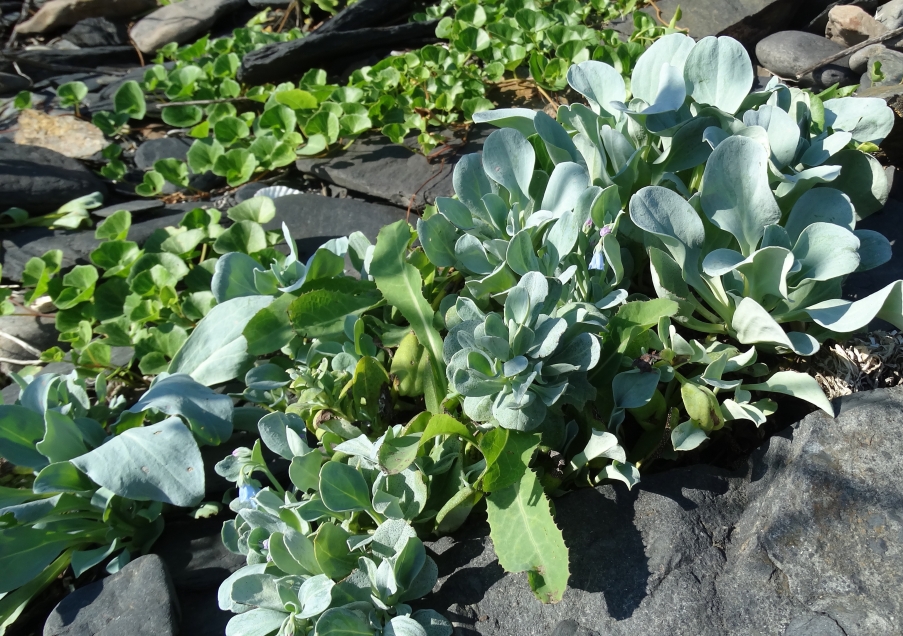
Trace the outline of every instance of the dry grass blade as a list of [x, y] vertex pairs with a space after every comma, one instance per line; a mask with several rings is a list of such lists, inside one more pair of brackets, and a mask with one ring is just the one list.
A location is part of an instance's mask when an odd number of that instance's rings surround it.
[[892, 387], [903, 383], [903, 334], [898, 331], [887, 332], [876, 331], [863, 338], [856, 338], [844, 343], [837, 343], [829, 347], [824, 347], [810, 362], [809, 372], [813, 374], [830, 399], [862, 391]]

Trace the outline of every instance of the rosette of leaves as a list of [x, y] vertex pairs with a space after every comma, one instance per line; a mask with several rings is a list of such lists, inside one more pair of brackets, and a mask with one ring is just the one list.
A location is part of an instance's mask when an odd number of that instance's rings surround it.
[[455, 306], [455, 322], [445, 340], [443, 352], [450, 386], [463, 397], [463, 410], [473, 421], [518, 431], [529, 431], [543, 426], [550, 408], [570, 404], [579, 410], [595, 396], [585, 374], [599, 362], [600, 346], [597, 334], [603, 330], [606, 320], [593, 305], [572, 303], [558, 307], [562, 286], [551, 283], [540, 272], [528, 272], [507, 294], [503, 313], [482, 313], [470, 299], [459, 298]]
[[[292, 462], [288, 473], [294, 489], [284, 490], [265, 466], [259, 441], [253, 450], [239, 449], [216, 466], [219, 473], [239, 485], [239, 497], [230, 504], [239, 517], [224, 524], [223, 538], [230, 551], [245, 555], [249, 565], [229, 577], [219, 589], [220, 608], [238, 613], [230, 622], [230, 634], [326, 633], [330, 630], [358, 628], [359, 633], [381, 633], [379, 629], [407, 629], [412, 635], [451, 634], [451, 625], [437, 613], [427, 610], [412, 611], [406, 603], [430, 592], [437, 579], [437, 566], [428, 556], [410, 521], [422, 515], [429, 499], [427, 477], [413, 465], [422, 437], [395, 437], [403, 427], [395, 427], [373, 443], [363, 434], [333, 446], [332, 458], [324, 450], [308, 447], [304, 421], [294, 414], [271, 413], [258, 422], [261, 439], [269, 449]], [[257, 470], [269, 476], [272, 488], [263, 488], [250, 476]], [[459, 454], [450, 450], [452, 462], [441, 461], [446, 472]]]
[[[91, 386], [74, 371], [68, 375], [13, 376], [22, 389], [18, 401], [11, 405], [0, 405], [0, 455], [16, 466], [34, 471], [30, 489], [0, 488], [0, 562], [4, 575], [0, 588], [0, 631], [15, 621], [29, 602], [71, 566], [75, 577], [104, 562], [108, 572], [116, 572], [134, 555], [147, 551], [162, 531], [164, 504], [188, 507], [198, 504], [204, 493], [204, 470], [198, 443], [217, 444], [232, 435], [232, 401], [182, 376], [162, 377], [127, 411], [122, 396], [106, 401], [107, 376], [98, 374]], [[93, 401], [88, 393], [92, 387], [97, 398]], [[146, 418], [155, 423], [141, 426]]]
[[[855, 230], [856, 221], [881, 208], [888, 192], [883, 169], [868, 153], [891, 130], [893, 115], [881, 100], [835, 97], [831, 91], [818, 96], [773, 82], [764, 90], [749, 94], [754, 70], [742, 46], [731, 38], [706, 38], [698, 43], [678, 33], [658, 40], [638, 61], [630, 82], [631, 96], [614, 67], [589, 61], [570, 68], [570, 84], [587, 98], [588, 104], [560, 108], [557, 123], [541, 113], [519, 110], [497, 111], [477, 118], [520, 130], [544, 146], [553, 161], [575, 161], [586, 166], [594, 185], [616, 187], [622, 207], [629, 210], [629, 223], [619, 223], [618, 239], [629, 247], [642, 245], [650, 264], [654, 294], [680, 303], [675, 322], [700, 333], [724, 335], [739, 345], [755, 345], [760, 353], [814, 354], [822, 339], [862, 329], [876, 316], [902, 325], [898, 282], [854, 304], [840, 300], [840, 286], [845, 275], [877, 266], [890, 259], [890, 243], [876, 232]], [[824, 408], [824, 401], [806, 391], [792, 391]]]
[[[817, 95], [772, 81], [765, 90], [749, 93], [753, 79], [752, 64], [739, 43], [729, 38], [706, 38], [698, 43], [681, 34], [671, 34], [654, 43], [635, 66], [629, 86], [612, 66], [590, 60], [569, 69], [569, 84], [586, 98], [588, 105], [576, 104], [559, 108], [556, 122], [544, 114], [522, 109], [503, 109], [479, 114], [476, 120], [516, 129], [544, 146], [554, 165], [566, 160], [584, 164], [594, 185], [617, 185], [622, 207], [626, 209], [631, 196], [642, 187], [656, 184], [679, 192], [687, 198], [699, 191], [705, 167], [715, 148], [729, 137], [744, 137], [758, 142], [768, 153], [769, 187], [785, 214], [807, 190], [829, 183], [852, 198], [861, 218], [880, 208], [886, 195], [886, 180], [876, 161], [862, 150], [869, 150], [886, 135], [892, 122], [887, 110], [877, 100], [836, 98], [836, 89]], [[721, 82], [705, 81], [716, 74], [727, 79]], [[840, 176], [845, 168], [851, 177]]]
[[[482, 155], [467, 155], [456, 165], [453, 178], [457, 199], [439, 197], [436, 202], [437, 213], [418, 222], [418, 231], [425, 253], [432, 263], [441, 267], [452, 267], [465, 274], [467, 292], [477, 300], [504, 293], [526, 274], [536, 271], [555, 278], [565, 286], [564, 298], [572, 300], [597, 303], [603, 308], [617, 304], [626, 294], [616, 287], [624, 281], [626, 272], [619, 245], [611, 228], [615, 227], [620, 209], [616, 187], [602, 188], [591, 184], [585, 165], [572, 161], [541, 165], [532, 145], [518, 130], [495, 131], [487, 138]], [[593, 223], [608, 229], [604, 236], [592, 231]]]

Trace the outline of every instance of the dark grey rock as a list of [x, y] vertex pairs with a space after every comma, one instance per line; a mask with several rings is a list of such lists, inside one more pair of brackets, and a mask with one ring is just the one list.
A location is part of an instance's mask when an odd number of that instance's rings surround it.
[[849, 64], [854, 73], [865, 73], [867, 69], [869, 58], [887, 49], [883, 44], [873, 44], [858, 51], [850, 56]]
[[302, 158], [295, 163], [300, 172], [312, 174], [331, 183], [405, 208], [422, 209], [424, 205], [433, 203], [438, 196], [452, 196], [454, 192], [452, 181], [454, 167], [460, 157], [480, 150], [491, 129], [479, 127], [473, 131], [468, 142], [462, 146], [460, 140], [451, 140], [450, 151], [430, 159], [415, 151], [416, 144], [414, 140], [407, 140], [408, 148], [393, 143], [383, 135], [372, 135], [357, 140], [346, 150], [325, 158]]
[[[134, 159], [136, 167], [143, 171], [152, 169], [156, 161], [170, 158], [185, 161], [192, 142], [184, 138], [170, 137], [151, 139], [141, 144], [136, 151]], [[199, 175], [190, 173], [189, 180], [189, 185], [199, 191], [208, 191], [225, 184], [225, 180], [209, 171]], [[163, 193], [175, 192], [177, 188], [172, 184], [167, 183]]]
[[298, 40], [270, 44], [247, 54], [243, 59], [237, 77], [240, 82], [253, 85], [276, 83], [301, 77], [310, 68], [334, 68], [351, 56], [360, 59], [375, 50], [389, 51], [396, 48], [409, 48], [437, 41], [435, 36], [436, 22], [409, 23], [396, 26], [375, 28], [362, 28], [351, 31], [314, 32], [306, 37]]
[[886, 26], [890, 31], [903, 26], [903, 0], [892, 0], [879, 7], [875, 14], [876, 20]]
[[784, 636], [848, 636], [836, 621], [826, 614], [806, 614], [793, 619], [784, 632]]
[[[844, 49], [842, 45], [817, 35], [800, 31], [782, 31], [769, 36], [758, 43], [755, 50], [759, 63], [773, 73], [781, 77], [792, 79], [801, 71], [827, 57]], [[849, 69], [849, 58], [844, 58], [806, 75], [800, 81], [801, 86], [822, 88], [838, 83], [844, 86], [857, 83], [859, 78]]]
[[542, 605], [530, 594], [524, 574], [506, 575], [496, 560], [484, 526], [475, 524], [454, 539], [445, 538], [430, 544], [440, 570], [439, 584], [421, 604], [444, 612], [468, 636], [534, 635], [599, 633], [608, 636], [650, 636], [680, 634], [723, 636], [762, 634], [877, 636], [901, 633], [899, 622], [903, 606], [903, 488], [898, 477], [903, 469], [903, 386], [841, 398], [836, 420], [816, 412], [772, 438], [749, 459], [748, 465], [732, 473], [703, 465], [647, 476], [632, 493], [619, 485], [576, 491], [556, 501], [557, 520], [571, 553], [571, 585], [558, 605]]
[[[118, 80], [109, 84], [100, 91], [100, 98], [104, 100], [112, 100], [117, 90], [127, 81], [135, 81], [142, 82], [147, 69], [141, 67], [131, 69], [126, 73], [121, 76]], [[175, 62], [169, 61], [161, 65], [168, 71], [175, 67]]]
[[[43, 228], [23, 228], [18, 230], [5, 232], [0, 238], [0, 261], [2, 261], [4, 276], [15, 281], [20, 281], [26, 262], [33, 257], [39, 257], [51, 249], [58, 249], [63, 251], [62, 268], [68, 268], [78, 264], [89, 264], [88, 256], [99, 244], [92, 229], [78, 231], [50, 230]], [[134, 221], [129, 232], [128, 239], [142, 244], [156, 229], [176, 225], [185, 213], [196, 207], [210, 207], [204, 205], [189, 203], [171, 205], [156, 211], [152, 211], [142, 214], [142, 218]]]
[[141, 63], [134, 48], [128, 44], [124, 46], [108, 46], [66, 50], [52, 49], [32, 49], [16, 52], [14, 59], [23, 71], [36, 82], [41, 80], [65, 73], [94, 71], [103, 68], [135, 67]]
[[14, 74], [0, 72], [0, 96], [7, 97], [13, 96], [21, 91], [31, 88], [31, 81], [27, 78]]
[[56, 606], [44, 626], [43, 636], [176, 636], [179, 629], [180, 611], [165, 564], [159, 556], [151, 554], [136, 559], [114, 575], [76, 590]]
[[187, 636], [223, 636], [228, 622], [234, 615], [219, 608], [215, 589], [202, 591], [179, 591], [180, 604], [186, 608], [190, 608], [190, 611], [184, 611], [180, 627], [180, 634]]
[[[862, 88], [868, 88], [872, 86], [899, 86], [903, 80], [903, 53], [894, 50], [886, 49], [875, 52], [867, 58], [867, 67], [860, 83]], [[880, 63], [880, 74], [884, 77], [876, 80], [872, 78], [872, 72], [877, 70], [876, 63]]]
[[[659, 0], [655, 3], [661, 12], [663, 19], [670, 22], [679, 6], [683, 17], [677, 25], [688, 30], [689, 35], [697, 39], [709, 36], [731, 36], [750, 48], [762, 38], [785, 25], [795, 16], [799, 2], [788, 2], [784, 0]], [[629, 16], [615, 22], [615, 29], [629, 36], [633, 30], [633, 20]], [[655, 19], [657, 14], [652, 6], [642, 9]]]
[[122, 21], [114, 21], [104, 17], [93, 17], [81, 21], [77, 24], [67, 33], [62, 38], [80, 47], [112, 46], [128, 44], [128, 34], [127, 23]]
[[[223, 580], [246, 564], [245, 558], [228, 551], [223, 544], [221, 534], [223, 523], [227, 518], [224, 513], [210, 518], [196, 519], [185, 517], [168, 521], [163, 533], [155, 544], [153, 551], [163, 559], [171, 575], [174, 586], [180, 593], [184, 591], [215, 591]], [[221, 448], [219, 454], [220, 460], [226, 453]]]
[[413, 11], [415, 4], [414, 0], [359, 0], [343, 9], [317, 29], [317, 33], [347, 31], [375, 27], [385, 25], [390, 20]]
[[[55, 327], [55, 321], [53, 317], [48, 317], [25, 315], [0, 316], [0, 357], [18, 360], [35, 360], [38, 356], [5, 337], [1, 334], [6, 334], [19, 339], [39, 350], [43, 351], [57, 344], [58, 333]], [[2, 363], [1, 367], [9, 367], [8, 363]], [[16, 370], [22, 365], [15, 365]], [[59, 343], [63, 346], [67, 343]]]
[[151, 169], [157, 160], [172, 158], [185, 161], [191, 142], [183, 138], [167, 137], [147, 140], [140, 145], [135, 153], [134, 160], [138, 169], [145, 171]]
[[96, 192], [106, 193], [106, 188], [102, 181], [75, 159], [68, 158], [54, 151], [40, 147], [14, 144], [1, 144], [0, 150], [0, 204], [4, 209], [8, 207], [20, 207], [34, 215], [52, 212], [73, 199]]
[[123, 210], [127, 211], [133, 214], [133, 215], [154, 210], [158, 210], [165, 207], [165, 202], [155, 199], [143, 199], [139, 200], [129, 201], [110, 205], [100, 209], [91, 211], [92, 215], [97, 217], [106, 218], [118, 211]]
[[144, 53], [152, 53], [169, 42], [183, 44], [193, 40], [212, 27], [218, 19], [247, 5], [245, 0], [185, 0], [161, 7], [138, 21], [130, 30], [130, 35], [136, 46]]
[[287, 7], [291, 2], [291, 0], [249, 0], [250, 6], [258, 8], [273, 7]]
[[386, 225], [405, 218], [405, 211], [395, 207], [385, 206], [348, 198], [339, 199], [312, 194], [299, 194], [277, 198], [275, 202], [277, 211], [276, 218], [264, 226], [268, 230], [279, 230], [284, 221], [295, 239], [302, 259], [312, 255], [318, 247], [330, 239], [348, 235], [355, 231], [360, 231], [374, 243], [380, 229]]
[[85, 84], [89, 92], [86, 103], [90, 97], [95, 97], [90, 94], [99, 91], [111, 83], [118, 81], [121, 76], [102, 73], [94, 73], [82, 72], [80, 73], [72, 73], [61, 75], [57, 75], [37, 83], [34, 88], [38, 89], [51, 88], [54, 96], [57, 88], [62, 84], [74, 81], [80, 81]]

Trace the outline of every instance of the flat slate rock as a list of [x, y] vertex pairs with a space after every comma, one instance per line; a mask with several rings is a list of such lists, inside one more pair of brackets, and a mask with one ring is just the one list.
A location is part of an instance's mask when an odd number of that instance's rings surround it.
[[62, 36], [64, 40], [68, 41], [80, 47], [112, 46], [128, 44], [128, 23], [122, 20], [114, 21], [106, 17], [93, 17], [82, 20]]
[[[194, 141], [179, 137], [164, 137], [146, 141], [141, 144], [135, 153], [134, 159], [136, 167], [140, 170], [145, 171], [152, 169], [156, 161], [163, 159], [175, 159], [186, 161], [188, 151]], [[189, 178], [189, 186], [198, 191], [205, 192], [225, 185], [225, 179], [208, 171], [201, 174], [190, 173]], [[184, 190], [168, 182], [164, 185], [163, 194], [170, 194], [177, 191]]]
[[152, 53], [170, 42], [181, 44], [187, 43], [208, 30], [223, 16], [240, 9], [247, 4], [246, 0], [182, 0], [184, 1], [163, 6], [140, 20], [131, 28], [130, 35], [136, 46], [144, 53]]
[[146, 555], [133, 561], [116, 574], [76, 590], [57, 605], [44, 625], [43, 636], [176, 636], [179, 632], [180, 610], [164, 562], [157, 555]]
[[0, 97], [10, 97], [14, 96], [19, 92], [31, 88], [31, 81], [27, 78], [15, 74], [0, 72]]
[[105, 68], [118, 68], [139, 66], [140, 60], [134, 48], [130, 45], [61, 49], [30, 49], [16, 52], [11, 56], [23, 71], [36, 82], [67, 72], [83, 72]]
[[317, 29], [318, 33], [338, 31], [352, 31], [358, 29], [385, 25], [388, 21], [413, 11], [416, 3], [412, 0], [360, 0], [344, 8]]
[[16, 144], [0, 144], [0, 199], [3, 209], [10, 207], [19, 207], [34, 215], [54, 212], [62, 205], [76, 198], [96, 192], [106, 193], [106, 187], [103, 182], [79, 162], [47, 148]]
[[[751, 47], [759, 40], [792, 19], [797, 11], [798, 3], [785, 0], [658, 0], [656, 4], [666, 22], [670, 22], [679, 6], [682, 12], [682, 17], [677, 26], [688, 29], [689, 35], [697, 39], [709, 36], [730, 36]], [[629, 17], [615, 22], [615, 29], [629, 36], [633, 30], [633, 21]], [[652, 6], [642, 10], [656, 19], [656, 12]]]
[[138, 199], [140, 200], [127, 201], [120, 203], [112, 204], [97, 210], [92, 210], [91, 214], [98, 217], [107, 218], [118, 211], [123, 210], [132, 213], [134, 221], [136, 214], [147, 212], [153, 210], [158, 210], [165, 207], [165, 203], [157, 199]]
[[493, 129], [488, 127], [474, 127], [466, 144], [462, 147], [459, 140], [452, 141], [448, 152], [440, 154], [430, 159], [421, 154], [415, 142], [408, 140], [405, 147], [393, 143], [383, 135], [373, 135], [356, 140], [348, 149], [324, 158], [303, 158], [296, 161], [296, 166], [301, 172], [310, 174], [336, 185], [383, 200], [406, 209], [409, 205], [416, 210], [422, 209], [425, 205], [434, 203], [436, 197], [451, 197], [454, 193], [452, 178], [455, 165], [461, 157], [481, 150], [484, 140]]
[[303, 39], [269, 44], [245, 55], [237, 74], [237, 80], [244, 84], [259, 85], [297, 79], [311, 68], [324, 68], [335, 71], [338, 66], [358, 68], [366, 63], [363, 59], [374, 51], [387, 52], [396, 49], [408, 49], [439, 41], [435, 35], [436, 22], [414, 22], [395, 26], [371, 28], [361, 28], [351, 31], [315, 31]]
[[[63, 270], [79, 264], [89, 264], [88, 255], [101, 243], [94, 236], [94, 228], [74, 231], [64, 230], [50, 230], [43, 228], [23, 228], [18, 230], [4, 232], [0, 237], [0, 262], [2, 262], [4, 276], [18, 282], [21, 278], [25, 265], [30, 258], [41, 256], [49, 250], [58, 249], [63, 251], [62, 266]], [[141, 218], [134, 219], [127, 238], [140, 244], [150, 236], [155, 230], [176, 225], [185, 213], [196, 207], [210, 207], [202, 204], [184, 203], [167, 206], [163, 208], [142, 213]]]
[[299, 256], [302, 260], [308, 258], [324, 243], [334, 238], [346, 236], [356, 231], [362, 232], [371, 242], [375, 242], [378, 232], [383, 226], [405, 218], [405, 211], [395, 207], [380, 205], [349, 198], [341, 199], [306, 193], [286, 196], [275, 199], [277, 213], [275, 218], [263, 226], [268, 230], [280, 231], [283, 222], [287, 225], [298, 246]]
[[794, 636], [883, 636], [900, 633], [903, 614], [903, 489], [899, 477], [903, 469], [903, 386], [842, 397], [836, 420], [817, 412], [772, 438], [736, 473], [701, 465], [648, 476], [630, 493], [621, 484], [577, 491], [556, 501], [557, 520], [571, 553], [571, 581], [561, 603], [543, 606], [530, 592], [524, 574], [506, 575], [498, 563], [484, 527], [477, 524], [451, 538], [429, 544], [440, 570], [439, 584], [419, 605], [440, 610], [467, 636], [670, 636], [676, 634], [727, 636], [760, 634]]
[[[17, 338], [42, 351], [58, 344], [62, 347], [68, 348], [68, 343], [58, 343], [59, 334], [55, 327], [55, 321], [53, 317], [27, 315], [9, 315], [0, 317], [0, 332]], [[13, 341], [0, 335], [0, 357], [18, 360], [35, 360], [37, 356]], [[0, 364], [0, 369], [10, 366], [5, 362]]]

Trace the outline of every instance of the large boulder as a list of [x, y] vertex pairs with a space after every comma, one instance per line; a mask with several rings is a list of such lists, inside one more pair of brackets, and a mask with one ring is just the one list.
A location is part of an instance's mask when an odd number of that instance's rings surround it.
[[571, 585], [558, 605], [543, 605], [530, 594], [525, 575], [504, 574], [494, 554], [484, 526], [477, 524], [453, 539], [445, 538], [430, 545], [440, 569], [440, 583], [422, 605], [444, 612], [464, 634], [487, 636], [638, 636], [693, 635], [880, 636], [900, 633], [903, 599], [899, 592], [903, 567], [903, 424], [903, 386], [843, 397], [836, 420], [816, 412], [773, 438], [734, 473], [703, 465], [647, 476], [632, 493], [619, 485], [576, 491], [556, 501], [557, 520], [571, 553]]
[[107, 192], [103, 182], [79, 162], [52, 150], [36, 146], [4, 143], [0, 145], [0, 209], [19, 207], [34, 215], [52, 212], [71, 200], [96, 192]]
[[179, 633], [180, 609], [165, 565], [161, 558], [155, 555], [148, 555], [136, 559], [114, 575], [76, 590], [57, 605], [45, 624], [43, 634], [49, 636], [175, 636]]

